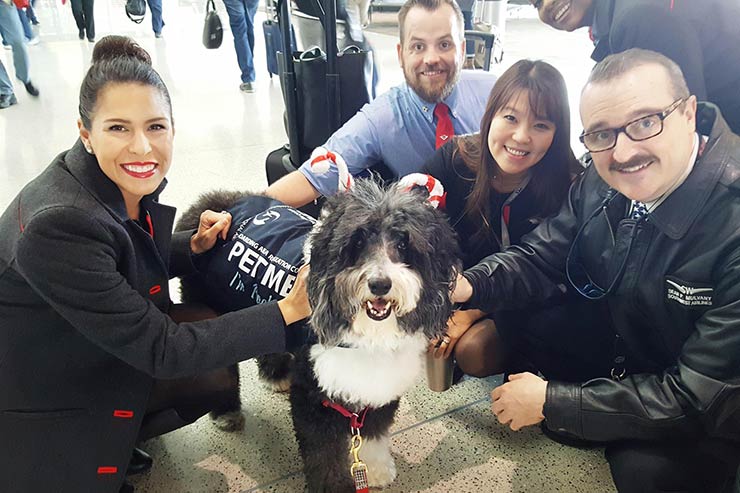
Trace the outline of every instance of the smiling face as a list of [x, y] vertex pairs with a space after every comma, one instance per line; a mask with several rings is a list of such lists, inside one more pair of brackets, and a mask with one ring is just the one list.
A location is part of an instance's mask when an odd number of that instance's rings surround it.
[[156, 191], [169, 169], [172, 157], [174, 131], [169, 104], [159, 89], [148, 85], [133, 83], [112, 83], [104, 87], [99, 93], [90, 128], [86, 129], [80, 120], [78, 124], [81, 138], [86, 147], [93, 152], [103, 173], [118, 186], [124, 199], [129, 216], [134, 219], [139, 218], [139, 202], [142, 197]]
[[435, 103], [443, 100], [451, 93], [458, 80], [465, 50], [464, 41], [457, 17], [453, 9], [448, 4], [443, 4], [437, 10], [429, 11], [421, 7], [414, 7], [409, 10], [404, 23], [403, 38], [397, 46], [398, 57], [407, 83], [421, 98], [430, 103]]
[[512, 99], [494, 114], [488, 134], [488, 145], [492, 156], [501, 171], [507, 175], [517, 176], [522, 175], [539, 162], [549, 149], [553, 141], [556, 129], [555, 123], [533, 113], [530, 106], [528, 91], [521, 90], [516, 93]]
[[[618, 135], [615, 147], [609, 150], [592, 153], [593, 162], [600, 176], [612, 187], [631, 199], [646, 202], [657, 200], [680, 180], [688, 166], [693, 147], [695, 128], [696, 98], [692, 96], [664, 119], [662, 132], [654, 137], [638, 142], [633, 141], [622, 132]], [[583, 91], [581, 98], [581, 118], [586, 132], [618, 128], [638, 118], [663, 111], [678, 99], [665, 69], [657, 64], [645, 64], [632, 69], [613, 80], [588, 84]]]
[[537, 8], [541, 21], [558, 30], [571, 31], [591, 24], [593, 17], [593, 0], [530, 0], [530, 3]]

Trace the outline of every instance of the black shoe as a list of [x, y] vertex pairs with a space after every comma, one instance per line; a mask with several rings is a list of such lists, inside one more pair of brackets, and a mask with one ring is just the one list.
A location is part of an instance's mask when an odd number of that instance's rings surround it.
[[119, 490], [119, 493], [134, 493], [135, 489], [133, 485], [130, 483], [126, 481], [124, 481]]
[[40, 93], [39, 93], [38, 89], [34, 86], [30, 80], [24, 84], [27, 91], [31, 96], [38, 97]]
[[126, 474], [129, 475], [141, 474], [149, 470], [152, 466], [153, 460], [149, 454], [138, 448], [133, 448], [132, 455], [127, 470]]
[[83, 40], [85, 37], [85, 29], [80, 27], [78, 35], [80, 40]]
[[95, 38], [93, 37], [88, 37], [88, 41], [91, 43], [95, 43]]

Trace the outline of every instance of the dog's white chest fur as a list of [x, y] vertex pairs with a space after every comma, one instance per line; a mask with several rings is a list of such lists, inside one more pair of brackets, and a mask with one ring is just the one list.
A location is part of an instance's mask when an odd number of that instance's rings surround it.
[[422, 357], [428, 343], [423, 334], [402, 335], [393, 349], [381, 346], [344, 348], [340, 347], [327, 347], [317, 344], [311, 348], [310, 357], [319, 386], [330, 399], [342, 401], [360, 406], [380, 407], [400, 397], [408, 388], [414, 384], [423, 366]]

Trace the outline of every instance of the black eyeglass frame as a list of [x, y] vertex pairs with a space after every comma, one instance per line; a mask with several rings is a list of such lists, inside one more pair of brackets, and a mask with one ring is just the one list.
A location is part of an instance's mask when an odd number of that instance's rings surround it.
[[[597, 130], [586, 133], [584, 130], [579, 137], [580, 142], [592, 153], [602, 152], [613, 149], [616, 146], [619, 134], [623, 133], [631, 140], [635, 142], [639, 142], [651, 139], [661, 134], [664, 128], [664, 120], [678, 108], [684, 102], [689, 98], [680, 98], [672, 103], [671, 105], [662, 111], [646, 115], [635, 119], [618, 128]], [[657, 116], [660, 120], [660, 128], [656, 133], [644, 138], [635, 138], [628, 133], [627, 128], [633, 124]], [[584, 140], [587, 136], [609, 131], [613, 133], [613, 143], [608, 147], [602, 149], [594, 150], [590, 149]]]

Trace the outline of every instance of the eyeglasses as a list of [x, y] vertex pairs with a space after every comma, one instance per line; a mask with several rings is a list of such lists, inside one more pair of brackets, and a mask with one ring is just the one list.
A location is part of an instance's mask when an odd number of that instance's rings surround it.
[[569, 250], [566, 260], [565, 271], [567, 279], [580, 295], [591, 300], [599, 300], [612, 292], [624, 274], [632, 247], [637, 233], [640, 220], [635, 221], [631, 228], [628, 245], [614, 277], [607, 287], [603, 288], [596, 283], [589, 274], [584, 264], [579, 260], [580, 254], [579, 243], [585, 229], [594, 219], [603, 213], [607, 219], [606, 210], [609, 204], [618, 194], [612, 189], [599, 207], [595, 210], [578, 230]]
[[663, 111], [648, 115], [631, 121], [620, 128], [599, 130], [587, 133], [582, 133], [579, 138], [586, 148], [592, 153], [606, 151], [615, 147], [619, 133], [623, 133], [633, 141], [637, 142], [647, 140], [660, 134], [663, 130], [664, 126], [663, 121], [683, 103], [687, 99], [681, 98], [673, 103]]

